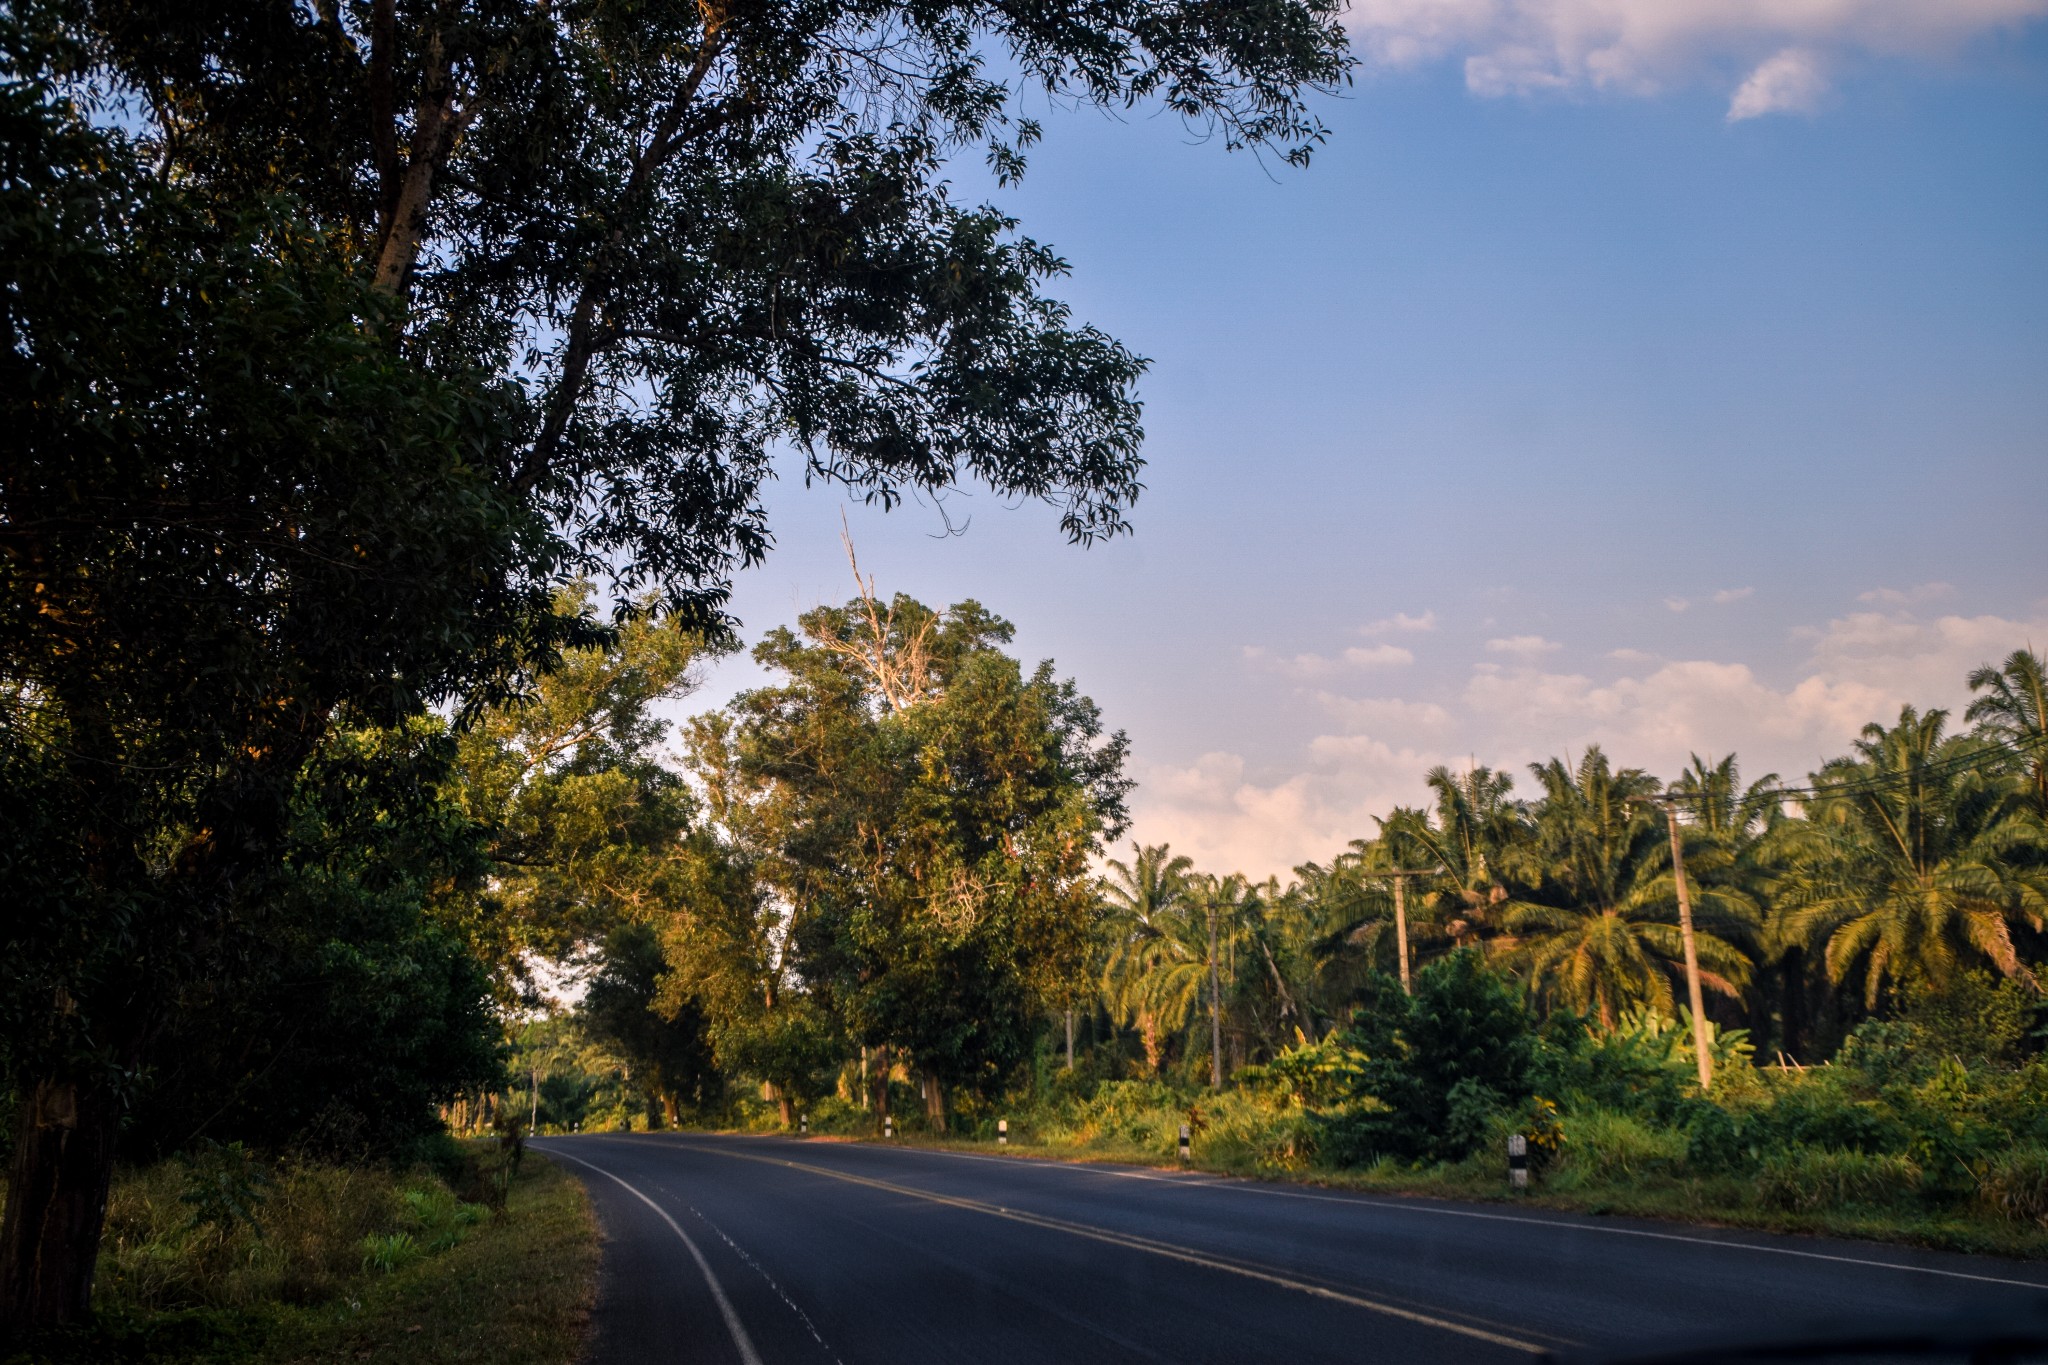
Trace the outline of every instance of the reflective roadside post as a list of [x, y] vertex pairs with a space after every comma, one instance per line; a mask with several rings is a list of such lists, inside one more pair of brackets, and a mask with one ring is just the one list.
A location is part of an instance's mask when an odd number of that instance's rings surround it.
[[1526, 1135], [1515, 1133], [1507, 1138], [1507, 1156], [1509, 1183], [1515, 1190], [1526, 1190], [1528, 1186], [1528, 1147]]
[[799, 1130], [800, 1136], [808, 1136], [808, 1114], [799, 1115]]
[[1191, 1161], [1191, 1136], [1190, 1125], [1184, 1123], [1179, 1126], [1178, 1137], [1178, 1153], [1180, 1162], [1184, 1165]]
[[883, 1135], [886, 1140], [892, 1140], [894, 1135], [893, 1126], [893, 1115], [888, 1115], [884, 1117], [884, 1128]]
[[999, 1145], [1007, 1145], [1008, 1137], [1008, 1130], [1007, 1119], [999, 1119], [998, 1124], [997, 1136]]

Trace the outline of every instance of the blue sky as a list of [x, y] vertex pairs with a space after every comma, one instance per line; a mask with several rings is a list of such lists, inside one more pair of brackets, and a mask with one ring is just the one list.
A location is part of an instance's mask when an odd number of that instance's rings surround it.
[[[1056, 658], [1133, 738], [1138, 837], [1192, 853], [1207, 867], [1263, 875], [1339, 851], [1440, 762], [1514, 766], [1602, 741], [1617, 758], [1671, 776], [1690, 751], [1740, 753], [1747, 771], [1800, 775], [1901, 702], [1957, 704], [1966, 670], [2048, 632], [2048, 27], [2035, 0], [1898, 0], [1357, 0], [1350, 23], [1364, 60], [1355, 90], [1320, 106], [1334, 136], [1306, 173], [1227, 154], [1168, 119], [1053, 110], [1024, 185], [995, 195], [963, 166], [962, 194], [992, 197], [1074, 265], [1061, 295], [1154, 362], [1144, 389], [1150, 465], [1134, 538], [1084, 551], [1061, 543], [1051, 513], [968, 492], [948, 502], [959, 537], [930, 508], [848, 512], [864, 565], [883, 588], [943, 603], [974, 596], [1018, 623], [1021, 653]], [[793, 481], [770, 490], [778, 550], [737, 586], [749, 636], [852, 589], [838, 543], [840, 497]], [[716, 703], [759, 676], [739, 659], [715, 668], [686, 710]]]

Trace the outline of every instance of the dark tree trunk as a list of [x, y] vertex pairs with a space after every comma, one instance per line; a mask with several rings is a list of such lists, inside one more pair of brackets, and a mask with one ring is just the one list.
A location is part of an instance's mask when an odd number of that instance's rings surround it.
[[1804, 949], [1795, 946], [1787, 950], [1780, 962], [1782, 977], [1782, 1010], [1780, 1047], [1793, 1060], [1798, 1061], [1805, 1039], [1804, 1019], [1808, 984], [1806, 978]]
[[0, 1226], [0, 1335], [82, 1322], [89, 1312], [94, 1273], [112, 1175], [119, 1114], [115, 1096], [72, 1080], [44, 1079], [26, 1088], [18, 1109], [6, 1211]]
[[876, 1069], [869, 1081], [873, 1087], [875, 1122], [879, 1128], [890, 1113], [890, 1089], [889, 1085], [890, 1059], [888, 1049], [879, 1047], [875, 1051]]
[[927, 1119], [932, 1132], [943, 1135], [947, 1130], [943, 1088], [937, 1078], [927, 1074], [925, 1081], [925, 1095]]

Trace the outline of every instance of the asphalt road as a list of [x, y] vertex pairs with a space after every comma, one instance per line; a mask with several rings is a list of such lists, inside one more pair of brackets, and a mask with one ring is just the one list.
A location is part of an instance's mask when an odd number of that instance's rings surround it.
[[691, 1135], [588, 1135], [534, 1144], [586, 1180], [605, 1238], [591, 1365], [861, 1365], [924, 1360], [1062, 1365], [1090, 1362], [1528, 1361], [1542, 1352], [1771, 1332], [1820, 1319], [1865, 1320], [1904, 1313], [2031, 1314], [2048, 1309], [2048, 1267], [1863, 1244], [1334, 1192], [1157, 1171], [819, 1141]]

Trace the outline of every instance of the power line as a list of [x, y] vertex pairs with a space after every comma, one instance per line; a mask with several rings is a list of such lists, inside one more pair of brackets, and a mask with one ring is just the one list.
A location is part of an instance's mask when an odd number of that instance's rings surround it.
[[[1997, 743], [1989, 750], [1968, 751], [1919, 766], [1902, 773], [1872, 773], [1809, 786], [1772, 786], [1758, 795], [1795, 800], [1862, 795], [1904, 787], [1914, 782], [1947, 776], [1982, 764], [1996, 752], [2024, 758], [2037, 752], [2048, 753], [2048, 735]], [[1687, 791], [1669, 788], [1655, 799], [1697, 805], [1717, 798], [1716, 794], [1699, 790]], [[1727, 798], [1740, 801], [1748, 796], [1748, 792], [1730, 792]]]

